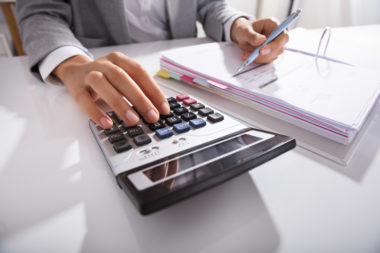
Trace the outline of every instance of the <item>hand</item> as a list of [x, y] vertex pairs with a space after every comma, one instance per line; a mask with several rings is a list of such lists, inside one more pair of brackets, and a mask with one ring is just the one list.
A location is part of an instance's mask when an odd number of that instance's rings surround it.
[[[278, 22], [276, 20], [268, 18], [264, 19], [260, 19], [255, 21], [250, 21], [245, 18], [237, 18], [234, 22], [231, 28], [231, 40], [237, 43], [242, 50], [244, 51], [241, 56], [243, 60], [248, 57], [253, 50], [263, 43], [273, 30], [278, 26]], [[289, 41], [289, 37], [286, 31], [283, 31], [276, 39], [269, 43], [260, 50], [260, 56], [254, 61], [257, 63], [269, 63], [275, 60], [279, 55], [283, 53], [285, 44]]]
[[133, 104], [147, 122], [153, 123], [159, 119], [159, 114], [168, 114], [170, 110], [168, 103], [164, 95], [150, 75], [143, 69], [141, 65], [130, 58], [121, 53], [114, 52], [93, 61], [84, 56], [80, 55], [74, 56], [61, 63], [53, 72], [67, 87], [75, 101], [90, 118], [99, 125], [107, 129], [112, 127], [113, 123], [111, 119], [105, 114], [95, 102], [99, 98], [104, 100], [128, 126], [136, 125], [139, 120], [139, 116], [131, 107], [126, 100]]

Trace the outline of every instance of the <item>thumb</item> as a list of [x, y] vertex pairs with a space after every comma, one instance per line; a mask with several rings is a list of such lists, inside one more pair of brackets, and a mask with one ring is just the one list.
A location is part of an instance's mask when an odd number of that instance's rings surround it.
[[245, 51], [251, 52], [260, 45], [266, 40], [266, 36], [256, 32], [252, 29], [247, 29], [244, 35], [246, 36], [242, 36], [243, 40], [239, 42], [239, 45], [242, 50]]
[[247, 40], [248, 44], [250, 44], [253, 48], [257, 47], [262, 44], [266, 40], [266, 36], [262, 34], [258, 33], [252, 29], [251, 28], [247, 34]]

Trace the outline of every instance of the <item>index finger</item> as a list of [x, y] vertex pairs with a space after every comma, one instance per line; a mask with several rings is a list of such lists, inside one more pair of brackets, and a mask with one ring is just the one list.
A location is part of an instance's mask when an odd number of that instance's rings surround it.
[[136, 82], [144, 93], [158, 110], [163, 115], [169, 114], [170, 110], [169, 105], [164, 94], [153, 79], [145, 69], [138, 63], [125, 55], [121, 53], [116, 52], [109, 55], [110, 60], [117, 65], [127, 72], [130, 77]]

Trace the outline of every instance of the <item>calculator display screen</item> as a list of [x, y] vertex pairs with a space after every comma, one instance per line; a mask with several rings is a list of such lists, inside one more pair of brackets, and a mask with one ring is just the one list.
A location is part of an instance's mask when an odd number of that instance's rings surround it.
[[[246, 134], [245, 134], [226, 141], [194, 152], [169, 161], [144, 171], [145, 176], [149, 178], [151, 182], [155, 182], [179, 173], [183, 174], [188, 176], [174, 177], [166, 183], [168, 187], [172, 188], [179, 185], [186, 184], [189, 180], [191, 181], [202, 174], [207, 173], [216, 173], [221, 170], [226, 169], [241, 162], [244, 162], [243, 152], [237, 152], [246, 146], [256, 142], [262, 138]], [[223, 162], [218, 163], [219, 158], [228, 156], [228, 159], [223, 159]], [[198, 166], [203, 170], [191, 169]]]

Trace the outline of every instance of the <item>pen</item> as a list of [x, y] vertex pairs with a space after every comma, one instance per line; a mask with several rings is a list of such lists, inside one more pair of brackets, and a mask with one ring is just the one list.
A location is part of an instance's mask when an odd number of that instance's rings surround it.
[[260, 55], [260, 51], [262, 47], [263, 47], [272, 41], [277, 37], [291, 24], [295, 21], [301, 12], [301, 9], [298, 9], [294, 12], [283, 21], [268, 37], [265, 42], [255, 49], [246, 59], [233, 76], [237, 76], [238, 75], [250, 64]]

